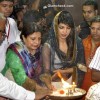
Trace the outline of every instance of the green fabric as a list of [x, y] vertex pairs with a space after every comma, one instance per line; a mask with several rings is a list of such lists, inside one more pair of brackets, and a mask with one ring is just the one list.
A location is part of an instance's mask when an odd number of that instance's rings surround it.
[[25, 72], [24, 68], [21, 61], [17, 55], [11, 50], [8, 50], [6, 57], [6, 64], [2, 72], [3, 75], [5, 75], [7, 70], [10, 68], [11, 71], [15, 81], [17, 84], [22, 85], [26, 80], [27, 76]]

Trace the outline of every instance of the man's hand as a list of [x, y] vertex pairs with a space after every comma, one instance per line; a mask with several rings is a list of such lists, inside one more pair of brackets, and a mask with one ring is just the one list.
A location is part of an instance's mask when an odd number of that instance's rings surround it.
[[0, 97], [0, 100], [6, 100], [8, 99], [4, 97]]

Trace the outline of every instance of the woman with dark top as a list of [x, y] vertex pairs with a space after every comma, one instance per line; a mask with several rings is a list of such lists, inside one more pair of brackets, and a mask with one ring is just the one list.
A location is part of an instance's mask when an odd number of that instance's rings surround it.
[[[78, 86], [79, 87], [80, 87], [83, 81], [84, 75], [84, 70], [83, 72], [81, 68], [80, 70], [80, 65], [83, 65], [85, 64], [84, 57], [83, 47], [81, 39], [77, 36], [76, 35], [74, 26], [74, 22], [72, 17], [70, 13], [66, 11], [61, 11], [55, 16], [52, 27], [50, 31], [50, 34], [48, 39], [45, 43], [43, 47], [43, 64], [45, 72], [46, 73], [48, 73], [52, 75], [52, 79], [53, 81], [57, 81], [58, 77], [57, 74], [58, 70], [66, 80], [72, 76], [72, 81], [76, 82]], [[83, 67], [85, 66], [81, 66]]]

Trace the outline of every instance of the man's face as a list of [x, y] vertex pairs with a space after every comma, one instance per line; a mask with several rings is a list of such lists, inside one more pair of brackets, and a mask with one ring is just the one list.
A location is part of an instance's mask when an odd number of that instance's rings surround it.
[[0, 41], [1, 41], [5, 32], [5, 28], [6, 20], [4, 20], [0, 19]]
[[4, 14], [5, 17], [9, 17], [13, 11], [13, 2], [9, 1], [3, 1], [1, 2], [0, 3], [0, 12]]
[[84, 5], [82, 9], [83, 13], [83, 16], [85, 20], [89, 22], [90, 20], [91, 22], [91, 19], [95, 17], [97, 14], [97, 10], [94, 9], [94, 6], [90, 5], [85, 5], [85, 7]]
[[100, 22], [94, 22], [92, 23], [90, 29], [91, 27], [91, 35], [93, 40], [99, 42], [100, 42]]

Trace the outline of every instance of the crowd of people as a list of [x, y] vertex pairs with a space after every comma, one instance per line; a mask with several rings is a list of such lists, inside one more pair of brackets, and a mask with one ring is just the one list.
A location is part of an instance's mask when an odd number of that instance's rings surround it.
[[[22, 1], [18, 0], [0, 0], [0, 57], [0, 96], [0, 100], [12, 99], [17, 100], [32, 100], [36, 99], [38, 100], [45, 96], [50, 94], [53, 89], [52, 82], [59, 81], [61, 80], [56, 73], [60, 72], [62, 76], [66, 81], [70, 79], [72, 83], [74, 81], [77, 87], [86, 90], [87, 95], [82, 98], [82, 100], [99, 100], [100, 96], [99, 95], [99, 86], [100, 77], [99, 79], [100, 67], [100, 61], [99, 63], [100, 57], [100, 16], [98, 13], [98, 3], [94, 0], [87, 0], [83, 3], [82, 8], [84, 21], [80, 25], [76, 27], [75, 24], [74, 19], [71, 14], [72, 13], [65, 10], [59, 9], [59, 10], [52, 7], [47, 7], [48, 4], [56, 3], [56, 0], [52, 2], [51, 0], [26, 0]], [[95, 89], [98, 88], [98, 90]]]

